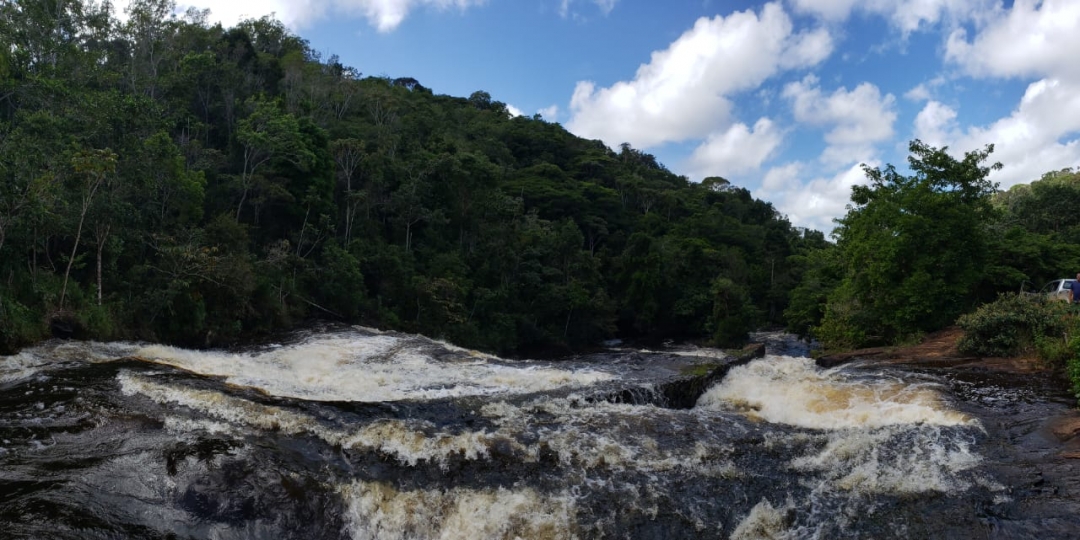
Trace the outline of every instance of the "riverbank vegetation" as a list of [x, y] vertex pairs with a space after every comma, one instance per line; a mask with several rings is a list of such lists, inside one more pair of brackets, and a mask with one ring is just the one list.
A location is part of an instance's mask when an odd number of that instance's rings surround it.
[[786, 315], [789, 330], [818, 338], [826, 350], [836, 351], [901, 343], [957, 323], [965, 332], [959, 351], [976, 356], [1009, 356], [1035, 353], [1049, 366], [1067, 371], [1080, 398], [1080, 312], [1063, 301], [1051, 301], [1030, 291], [1051, 280], [1074, 276], [1080, 268], [1080, 180], [1080, 173], [1069, 169], [1047, 173], [1041, 179], [1000, 192], [988, 179], [989, 173], [1002, 165], [990, 162], [993, 146], [967, 153], [962, 159], [916, 140], [910, 144], [909, 175], [900, 174], [892, 165], [882, 169], [865, 168], [870, 184], [853, 188], [850, 210], [838, 223], [834, 243], [808, 254], [804, 279], [793, 291]]
[[756, 325], [782, 323], [790, 291], [827, 242], [821, 233], [795, 228], [769, 204], [717, 176], [696, 184], [667, 170], [652, 156], [626, 145], [614, 149], [576, 137], [539, 117], [511, 116], [507, 106], [480, 90], [465, 98], [440, 95], [411, 78], [366, 77], [334, 56], [324, 57], [273, 19], [248, 20], [231, 29], [207, 23], [206, 14], [191, 10], [178, 18], [168, 0], [136, 0], [124, 20], [90, 0], [32, 0], [0, 3], [0, 109], [0, 350], [9, 351], [55, 332], [100, 339], [128, 338], [206, 347], [289, 327], [314, 316], [448, 338], [456, 344], [506, 353], [568, 350], [615, 337], [708, 340], [722, 346], [738, 345]]
[[[790, 330], [816, 336], [827, 349], [845, 349], [894, 343], [943, 328], [1003, 294], [1033, 289], [1051, 280], [1075, 275], [1080, 266], [1080, 213], [1074, 212], [1080, 202], [1080, 174], [1069, 169], [1045, 174], [1042, 179], [1001, 192], [988, 179], [989, 173], [1002, 165], [990, 162], [993, 146], [967, 153], [962, 159], [916, 140], [910, 145], [909, 176], [901, 174], [891, 165], [883, 169], [866, 169], [869, 185], [854, 187], [851, 206], [834, 233], [837, 242], [809, 254], [805, 279], [793, 291], [787, 317]], [[1030, 311], [1015, 311], [1012, 316], [1022, 318], [1031, 315]]]
[[1080, 400], [1080, 308], [1065, 302], [1046, 299], [1034, 294], [1004, 293], [995, 301], [981, 306], [973, 312], [960, 317], [958, 324], [964, 331], [964, 336], [958, 344], [958, 350], [962, 353], [986, 357], [1013, 357], [1023, 355], [1035, 355], [1045, 366], [1063, 371], [1070, 381], [1073, 394]]

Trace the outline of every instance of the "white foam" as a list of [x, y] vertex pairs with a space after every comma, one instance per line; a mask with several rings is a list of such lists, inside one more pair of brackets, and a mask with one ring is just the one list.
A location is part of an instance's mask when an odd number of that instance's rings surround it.
[[[133, 353], [138, 357], [205, 375], [225, 377], [230, 384], [258, 388], [272, 395], [319, 401], [385, 402], [407, 399], [422, 399], [514, 393], [542, 392], [564, 387], [581, 387], [612, 379], [612, 374], [590, 369], [579, 370], [561, 369], [538, 363], [499, 361], [488, 356], [429, 342], [425, 344], [389, 335], [338, 334], [314, 337], [300, 343], [249, 354], [194, 351], [159, 345], [142, 347]], [[429, 346], [450, 354], [450, 360], [433, 358], [422, 351]]]
[[[264, 431], [277, 431], [287, 435], [310, 435], [344, 448], [355, 448], [383, 453], [407, 465], [415, 465], [422, 460], [442, 464], [453, 455], [472, 460], [487, 456], [490, 445], [495, 442], [495, 436], [487, 432], [444, 433], [428, 436], [423, 429], [432, 427], [418, 421], [390, 420], [379, 421], [358, 427], [355, 431], [327, 427], [313, 417], [274, 406], [264, 405], [210, 390], [195, 389], [158, 383], [142, 376], [124, 372], [117, 376], [125, 395], [141, 394], [160, 404], [178, 404], [235, 425], [246, 426]], [[204, 429], [204, 425], [186, 424], [174, 421], [170, 426], [179, 429], [187, 428]], [[225, 430], [220, 425], [214, 429]]]
[[476, 490], [465, 489], [401, 491], [383, 483], [369, 482], [356, 482], [339, 488], [347, 506], [346, 515], [348, 530], [354, 540], [459, 539], [508, 539], [577, 539], [574, 500], [568, 493], [546, 495], [529, 488]]
[[488, 403], [480, 412], [499, 426], [497, 432], [511, 438], [524, 433], [535, 433], [540, 442], [525, 447], [527, 461], [537, 461], [542, 451], [553, 453], [563, 466], [578, 469], [634, 470], [651, 472], [688, 471], [700, 476], [735, 478], [741, 474], [728, 458], [735, 450], [724, 440], [698, 440], [693, 447], [664, 445], [648, 434], [655, 432], [650, 424], [669, 424], [680, 419], [690, 422], [696, 421], [691, 412], [660, 408], [649, 405], [618, 404], [607, 402], [584, 403], [577, 395], [564, 398], [544, 398], [520, 405], [503, 402]]
[[902, 424], [926, 424], [946, 426], [975, 425], [977, 421], [949, 407], [936, 388], [930, 385], [911, 385], [898, 380], [858, 378], [842, 369], [826, 370], [818, 368], [810, 358], [770, 356], [763, 359], [732, 369], [722, 382], [709, 389], [698, 401], [698, 407], [715, 410], [738, 410], [765, 421], [815, 429], [831, 430], [854, 428], [870, 428]]
[[[850, 492], [860, 494], [914, 494], [932, 492], [950, 493], [969, 489], [975, 480], [962, 474], [977, 467], [983, 459], [970, 447], [972, 443], [941, 426], [893, 426], [874, 430], [849, 430], [829, 433], [829, 442], [820, 451], [792, 460], [791, 467], [794, 471], [817, 473], [822, 480], [818, 490]], [[895, 447], [898, 440], [904, 441], [902, 447]]]
[[776, 508], [766, 499], [762, 499], [736, 527], [730, 536], [730, 540], [780, 540], [794, 537], [794, 533], [788, 526], [787, 514], [794, 508], [790, 500], [786, 505]]
[[[489, 458], [494, 447], [502, 454], [510, 453], [522, 462], [535, 464], [546, 454], [555, 456], [563, 466], [584, 470], [602, 469], [659, 472], [684, 470], [703, 476], [734, 478], [740, 475], [729, 458], [734, 449], [724, 440], [698, 441], [695, 445], [670, 447], [659, 443], [644, 430], [635, 429], [634, 425], [643, 422], [667, 423], [677, 416], [690, 416], [690, 412], [622, 404], [596, 403], [580, 408], [575, 398], [545, 398], [520, 406], [501, 401], [485, 405], [480, 411], [494, 423], [493, 428], [476, 431], [447, 432], [424, 421], [413, 419], [384, 419], [350, 428], [329, 426], [312, 416], [275, 406], [261, 404], [213, 390], [197, 389], [155, 381], [148, 377], [123, 371], [118, 377], [124, 395], [140, 394], [162, 405], [180, 405], [207, 415], [213, 419], [188, 420], [171, 416], [166, 418], [166, 428], [179, 433], [202, 430], [214, 433], [237, 435], [243, 428], [317, 437], [333, 445], [383, 454], [405, 465], [414, 466], [423, 461], [446, 466], [450, 459], [480, 460]], [[543, 423], [536, 423], [537, 414], [546, 417]]]
[[59, 341], [54, 340], [37, 346], [25, 349], [14, 355], [0, 357], [0, 385], [30, 378], [43, 371], [72, 362], [105, 362], [112, 361], [127, 355], [136, 348], [135, 344], [120, 342], [112, 343]]

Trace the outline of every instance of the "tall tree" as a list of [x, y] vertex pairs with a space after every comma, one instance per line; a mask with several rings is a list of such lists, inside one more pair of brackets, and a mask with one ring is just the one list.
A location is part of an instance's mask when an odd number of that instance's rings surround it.
[[81, 150], [72, 157], [72, 167], [77, 176], [82, 177], [79, 218], [72, 249], [65, 271], [62, 290], [58, 306], [63, 310], [72, 265], [75, 260], [83, 229], [85, 219], [96, 194], [110, 179], [116, 168], [117, 156], [110, 148], [101, 150]]
[[236, 221], [240, 221], [241, 213], [249, 194], [261, 178], [257, 174], [274, 159], [279, 159], [303, 168], [313, 159], [311, 152], [304, 146], [298, 121], [291, 115], [282, 111], [275, 102], [263, 99], [251, 99], [248, 104], [252, 109], [251, 115], [240, 121], [237, 136], [242, 152], [242, 167], [240, 177], [240, 188], [241, 194], [235, 214]]
[[937, 149], [915, 139], [909, 146], [911, 154], [908, 160], [912, 175], [901, 175], [891, 164], [884, 169], [863, 166], [870, 184], [852, 188], [852, 206], [836, 230], [841, 259], [845, 265], [844, 279], [830, 300], [822, 327], [822, 338], [848, 344], [877, 340], [889, 342], [916, 332], [934, 330], [949, 324], [973, 302], [986, 260], [986, 226], [992, 214], [990, 198], [997, 188], [987, 176], [1001, 164], [985, 165], [994, 146], [966, 153], [963, 159], [955, 159], [945, 148]]

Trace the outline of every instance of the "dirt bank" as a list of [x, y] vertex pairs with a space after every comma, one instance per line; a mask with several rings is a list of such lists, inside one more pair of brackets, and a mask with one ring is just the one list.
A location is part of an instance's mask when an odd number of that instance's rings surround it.
[[898, 365], [908, 365], [924, 367], [944, 367], [962, 369], [976, 369], [1017, 373], [1045, 372], [1049, 370], [1033, 354], [1015, 358], [988, 358], [965, 355], [958, 351], [957, 345], [964, 332], [960, 328], [953, 327], [927, 335], [919, 344], [907, 346], [876, 347], [822, 356], [818, 358], [817, 363], [824, 367], [836, 366], [856, 359]]

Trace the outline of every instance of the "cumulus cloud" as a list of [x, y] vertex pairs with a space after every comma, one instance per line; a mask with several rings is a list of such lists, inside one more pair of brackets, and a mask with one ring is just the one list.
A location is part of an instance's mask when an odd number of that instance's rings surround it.
[[955, 134], [957, 130], [956, 121], [958, 114], [954, 109], [936, 101], [929, 101], [918, 114], [914, 122], [914, 133], [915, 137], [932, 146], [940, 147], [949, 145], [950, 140], [956, 138]]
[[559, 107], [554, 104], [550, 106], [539, 110], [536, 112], [541, 115], [544, 119], [550, 122], [553, 122], [557, 120], [559, 112]]
[[[177, 7], [181, 12], [190, 8], [211, 9], [211, 20], [228, 26], [247, 18], [255, 18], [272, 14], [292, 29], [300, 29], [333, 15], [360, 16], [364, 18], [380, 32], [389, 32], [398, 27], [411, 11], [419, 8], [454, 9], [464, 10], [470, 7], [485, 4], [485, 0], [265, 0], [178, 0]], [[120, 14], [129, 6], [129, 0], [116, 0], [114, 5]]]
[[1029, 85], [1018, 107], [1008, 116], [985, 126], [974, 126], [963, 129], [956, 123], [957, 111], [934, 101], [929, 102], [917, 116], [914, 127], [916, 136], [935, 146], [950, 146], [950, 151], [958, 155], [991, 144], [996, 145], [992, 160], [1003, 162], [1005, 167], [990, 177], [1004, 188], [1038, 179], [1044, 172], [1080, 165], [1080, 140], [1077, 136], [1080, 131], [1080, 84], [1071, 84], [1053, 79], [1043, 79]]
[[893, 124], [898, 116], [894, 109], [896, 99], [890, 94], [883, 95], [875, 85], [864, 82], [850, 91], [842, 87], [827, 95], [822, 91], [815, 76], [809, 75], [802, 80], [785, 86], [783, 95], [791, 101], [795, 119], [800, 122], [832, 128], [824, 136], [828, 146], [822, 157], [827, 162], [839, 164], [849, 163], [858, 156], [868, 154], [874, 144], [893, 137]]
[[904, 97], [909, 100], [918, 102], [930, 100], [932, 96], [929, 89], [926, 84], [922, 83], [914, 87], [904, 94]]
[[1080, 3], [1075, 0], [1016, 0], [1011, 10], [1002, 12], [970, 41], [965, 29], [957, 29], [949, 37], [946, 44], [946, 59], [957, 64], [972, 76], [1017, 77], [1041, 77], [1052, 76], [1080, 82], [1080, 62], [1076, 62], [1076, 51], [1080, 51]]
[[[793, 224], [827, 232], [832, 231], [835, 226], [833, 219], [845, 215], [853, 186], [866, 184], [867, 180], [860, 164], [853, 165], [832, 176], [816, 176], [806, 182], [799, 181], [806, 171], [805, 163], [793, 162], [769, 170], [766, 174], [760, 189], [755, 191], [754, 196], [772, 202], [781, 213], [786, 214]], [[869, 160], [865, 163], [872, 167], [880, 166], [879, 161]]]
[[511, 104], [506, 104], [507, 110], [512, 117], [518, 117], [524, 114], [522, 110], [516, 107]]
[[956, 110], [950, 115], [939, 104], [929, 103], [916, 119], [915, 133], [929, 133], [949, 143], [956, 152], [969, 151], [991, 143], [996, 145], [994, 157], [1006, 166], [991, 177], [1004, 188], [1037, 179], [1045, 172], [1080, 164], [1080, 64], [1075, 59], [1075, 51], [1080, 50], [1080, 3], [1073, 0], [1016, 0], [1011, 9], [999, 11], [970, 38], [965, 30], [956, 30], [948, 38], [945, 49], [946, 60], [956, 65], [963, 72], [975, 78], [1016, 78], [1029, 80], [1025, 93], [1009, 115], [986, 125], [961, 128], [955, 124]]
[[715, 175], [735, 175], [757, 170], [768, 158], [772, 156], [783, 140], [783, 135], [773, 122], [767, 118], [761, 118], [755, 124], [752, 129], [743, 123], [737, 123], [725, 131], [712, 134], [691, 154], [688, 166], [694, 177], [702, 178]]
[[935, 94], [939, 93], [946, 88], [950, 80], [943, 76], [938, 76], [919, 84], [904, 93], [904, 97], [910, 101], [917, 102], [926, 102], [935, 99]]
[[819, 63], [832, 52], [833, 44], [828, 32], [822, 29], [794, 34], [792, 21], [778, 3], [768, 3], [757, 13], [749, 10], [711, 18], [701, 18], [665, 50], [653, 52], [649, 63], [640, 66], [632, 80], [618, 82], [609, 87], [599, 89], [594, 82], [584, 81], [577, 83], [571, 99], [571, 118], [567, 125], [572, 132], [587, 138], [598, 138], [613, 146], [626, 141], [641, 149], [669, 142], [704, 138], [715, 131], [727, 129], [731, 124], [731, 97], [737, 93], [758, 88], [766, 79], [785, 69], [808, 67]]

